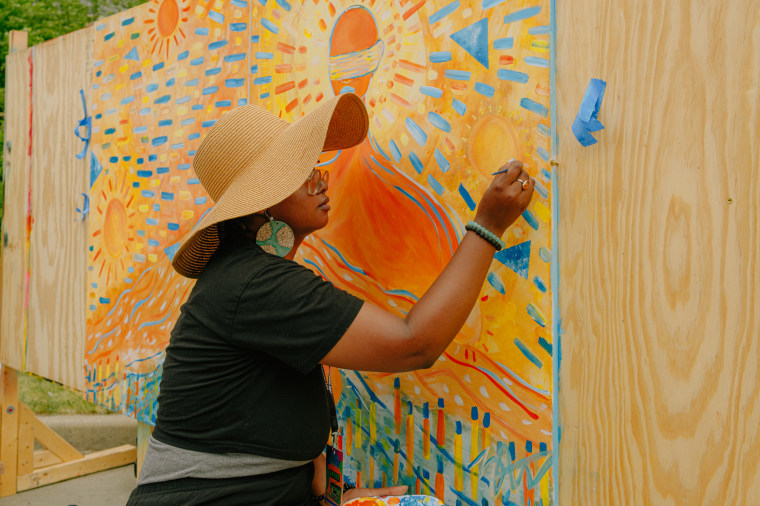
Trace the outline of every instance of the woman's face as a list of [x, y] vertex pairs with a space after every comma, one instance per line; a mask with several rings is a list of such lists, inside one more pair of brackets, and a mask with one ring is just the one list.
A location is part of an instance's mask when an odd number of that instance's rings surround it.
[[284, 222], [292, 228], [296, 237], [303, 238], [327, 225], [328, 221], [328, 213], [330, 209], [329, 198], [326, 194], [328, 187], [327, 183], [323, 182], [317, 185], [315, 194], [311, 195], [308, 190], [308, 184], [305, 182], [298, 190], [287, 198], [269, 209], [269, 214], [276, 219]]

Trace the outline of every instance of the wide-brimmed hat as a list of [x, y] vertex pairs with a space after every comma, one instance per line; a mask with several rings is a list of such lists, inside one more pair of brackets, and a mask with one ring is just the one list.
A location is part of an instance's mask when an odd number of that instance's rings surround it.
[[303, 185], [317, 162], [321, 152], [349, 148], [361, 142], [367, 134], [369, 121], [363, 101], [354, 93], [346, 93], [327, 100], [293, 123], [282, 120], [263, 108], [253, 105], [240, 106], [224, 114], [211, 128], [194, 155], [192, 165], [201, 183], [215, 204], [183, 241], [172, 261], [173, 268], [182, 275], [191, 278], [198, 278], [220, 243], [217, 223], [263, 211], [287, 198]]

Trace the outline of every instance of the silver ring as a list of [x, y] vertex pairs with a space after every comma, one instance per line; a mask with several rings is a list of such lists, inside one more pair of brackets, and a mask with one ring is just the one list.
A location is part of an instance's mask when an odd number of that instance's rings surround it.
[[516, 181], [518, 181], [522, 184], [522, 188], [525, 189], [527, 187], [528, 181], [529, 180], [526, 180], [524, 181], [518, 178], [516, 178]]

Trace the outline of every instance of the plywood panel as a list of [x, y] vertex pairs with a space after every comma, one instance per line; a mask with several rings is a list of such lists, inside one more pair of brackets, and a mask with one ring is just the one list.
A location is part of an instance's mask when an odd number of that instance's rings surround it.
[[[756, 504], [760, 495], [760, 438], [756, 430], [760, 423], [760, 299], [759, 168], [760, 164], [760, 12], [751, 0], [693, 2], [688, 0], [623, 2], [586, 1], [557, 3], [557, 81], [559, 126], [560, 246], [560, 308], [564, 328], [561, 385], [560, 504], [714, 504]], [[582, 149], [571, 134], [571, 125], [589, 80], [593, 76], [609, 82], [599, 118], [606, 126], [597, 145]]]
[[32, 214], [34, 218], [30, 247], [31, 261], [27, 370], [81, 390], [84, 385], [83, 368], [86, 297], [86, 242], [87, 220], [82, 220], [75, 208], [83, 208], [83, 193], [87, 192], [88, 165], [85, 160], [78, 160], [76, 156], [84, 145], [73, 133], [84, 112], [79, 90], [90, 90], [88, 66], [91, 47], [92, 29], [88, 28], [35, 47], [35, 75], [32, 161]]
[[30, 145], [32, 48], [8, 55], [6, 62], [6, 86], [4, 164], [4, 213], [2, 221], [2, 314], [0, 321], [0, 361], [16, 369], [23, 369], [24, 355], [25, 274], [28, 266], [27, 217], [30, 165]]

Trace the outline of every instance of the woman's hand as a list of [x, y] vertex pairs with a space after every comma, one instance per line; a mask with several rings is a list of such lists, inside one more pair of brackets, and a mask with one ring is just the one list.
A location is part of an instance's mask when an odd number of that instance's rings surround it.
[[396, 486], [380, 488], [356, 488], [350, 489], [343, 493], [341, 503], [344, 504], [351, 500], [366, 497], [397, 496], [405, 494], [408, 488], [407, 486], [400, 485], [402, 486]]
[[502, 236], [508, 227], [527, 209], [533, 194], [535, 182], [524, 169], [521, 161], [513, 160], [501, 167], [499, 171], [505, 171], [495, 176], [492, 182], [486, 190], [478, 206], [475, 221], [498, 236]]

